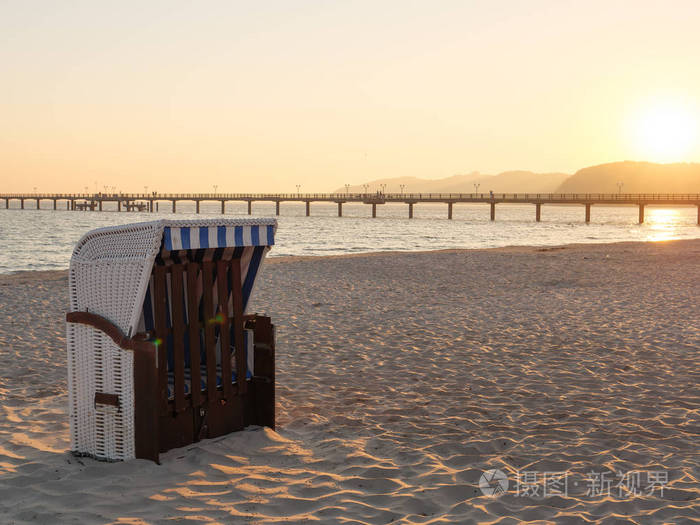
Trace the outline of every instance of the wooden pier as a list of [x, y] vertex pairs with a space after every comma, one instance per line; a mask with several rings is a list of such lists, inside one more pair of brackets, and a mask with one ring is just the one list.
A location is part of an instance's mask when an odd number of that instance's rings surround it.
[[698, 222], [700, 226], [700, 194], [570, 194], [486, 193], [302, 193], [278, 194], [248, 193], [222, 194], [217, 193], [177, 194], [144, 193], [126, 194], [98, 193], [94, 194], [0, 194], [0, 200], [4, 200], [5, 208], [9, 209], [11, 201], [19, 201], [20, 209], [25, 209], [25, 201], [34, 201], [37, 209], [41, 209], [42, 200], [51, 202], [53, 211], [59, 209], [59, 203], [68, 210], [102, 211], [104, 202], [116, 202], [117, 210], [151, 212], [157, 211], [161, 202], [170, 203], [171, 212], [176, 213], [178, 202], [194, 202], [198, 214], [201, 202], [219, 202], [221, 213], [225, 213], [226, 202], [237, 201], [247, 202], [247, 214], [252, 214], [252, 202], [275, 202], [276, 215], [280, 215], [281, 202], [304, 202], [307, 217], [311, 215], [311, 202], [331, 202], [337, 204], [338, 216], [342, 217], [344, 203], [360, 203], [371, 206], [371, 216], [376, 218], [378, 205], [389, 203], [402, 203], [408, 205], [408, 218], [413, 218], [414, 205], [421, 203], [443, 203], [447, 205], [447, 218], [452, 219], [454, 205], [460, 203], [481, 203], [489, 205], [491, 221], [496, 219], [496, 204], [532, 204], [535, 208], [535, 221], [541, 221], [541, 209], [544, 204], [581, 205], [585, 210], [585, 222], [591, 222], [591, 207], [595, 205], [626, 205], [639, 207], [639, 224], [644, 222], [645, 206], [696, 206], [698, 214]]

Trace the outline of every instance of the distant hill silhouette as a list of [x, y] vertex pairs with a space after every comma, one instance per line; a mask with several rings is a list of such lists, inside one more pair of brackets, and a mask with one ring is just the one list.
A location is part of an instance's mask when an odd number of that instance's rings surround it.
[[563, 182], [556, 191], [564, 193], [616, 193], [618, 189], [617, 182], [623, 182], [621, 192], [626, 193], [700, 193], [700, 164], [694, 163], [659, 164], [647, 162], [625, 161], [604, 164], [581, 169]]
[[[457, 175], [441, 179], [422, 179], [414, 177], [405, 177], [381, 179], [368, 182], [368, 192], [373, 193], [381, 189], [381, 184], [386, 184], [385, 193], [399, 193], [403, 184], [405, 193], [471, 193], [475, 191], [474, 184], [479, 184], [478, 192], [486, 194], [490, 191], [499, 192], [535, 193], [546, 193], [555, 191], [570, 174], [560, 173], [535, 173], [528, 171], [510, 171], [495, 175], [484, 175], [477, 172], [463, 175]], [[364, 185], [352, 185], [348, 191], [352, 193], [361, 193], [365, 191]], [[335, 190], [338, 194], [346, 191], [345, 187]]]
[[[476, 172], [439, 179], [424, 179], [413, 177], [403, 177], [380, 179], [367, 182], [367, 191], [363, 185], [351, 185], [348, 191], [352, 193], [373, 192], [380, 191], [385, 183], [385, 193], [399, 193], [403, 184], [405, 193], [471, 193], [475, 191], [474, 184], [479, 184], [479, 193], [497, 192], [520, 193], [618, 193], [617, 182], [623, 182], [622, 193], [700, 193], [700, 163], [657, 164], [648, 162], [624, 161], [583, 168], [573, 175], [562, 173], [536, 173], [528, 171], [509, 171], [494, 175], [486, 175]], [[335, 190], [336, 193], [345, 193], [346, 187]]]

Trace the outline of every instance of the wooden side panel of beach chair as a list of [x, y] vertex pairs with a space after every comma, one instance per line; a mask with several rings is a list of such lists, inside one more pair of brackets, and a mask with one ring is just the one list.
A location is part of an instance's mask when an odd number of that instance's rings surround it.
[[214, 262], [208, 261], [203, 263], [202, 276], [203, 292], [204, 340], [205, 344], [206, 366], [206, 395], [209, 407], [215, 407], [217, 403], [216, 350], [215, 329], [213, 315], [213, 276]]
[[[159, 407], [158, 425], [160, 432], [160, 452], [193, 443], [194, 425], [190, 398], [185, 396], [184, 354], [185, 332], [185, 324], [183, 306], [185, 300], [183, 284], [184, 270], [180, 263], [169, 267], [157, 265], [154, 269], [154, 286], [155, 336], [159, 343], [158, 363]], [[171, 348], [173, 353], [173, 400], [169, 401], [168, 380], [168, 352]], [[168, 280], [170, 284], [171, 300], [168, 302]], [[171, 328], [166, 321], [170, 317]]]
[[[210, 402], [207, 407], [207, 437], [214, 437], [226, 434], [244, 428], [246, 423], [245, 414], [245, 395], [247, 382], [245, 373], [245, 363], [241, 376], [240, 358], [245, 362], [243, 343], [242, 291], [240, 273], [240, 259], [236, 258], [229, 261], [219, 261], [216, 266], [217, 274], [217, 289], [219, 317], [216, 321], [220, 328], [221, 341], [220, 348], [220, 357], [222, 382], [222, 391], [217, 393], [215, 404]], [[233, 325], [237, 369], [236, 384], [232, 385], [232, 375], [229, 334]], [[229, 281], [233, 306], [233, 311], [229, 312], [228, 307]], [[205, 293], [205, 314], [207, 306], [207, 298]], [[209, 351], [206, 357], [209, 363]]]
[[153, 271], [154, 283], [154, 297], [152, 298], [154, 306], [154, 319], [156, 344], [158, 348], [158, 353], [157, 357], [158, 365], [158, 385], [159, 411], [162, 415], [167, 413], [168, 391], [167, 362], [167, 342], [168, 338], [167, 317], [167, 269], [163, 266], [156, 266]]
[[[199, 303], [196, 291], [197, 289], [197, 282], [200, 272], [200, 265], [194, 261], [187, 264], [188, 316], [188, 326], [190, 350], [191, 378], [191, 398], [193, 407], [196, 414], [203, 403], [200, 385], [201, 385], [200, 337], [202, 322], [199, 311]], [[199, 434], [199, 426], [197, 426], [197, 434]]]
[[269, 317], [256, 315], [251, 323], [254, 331], [254, 353], [255, 372], [251, 384], [251, 399], [248, 404], [249, 411], [246, 419], [249, 424], [253, 424], [275, 428], [275, 343], [274, 328]]
[[244, 346], [244, 336], [243, 332], [244, 328], [243, 311], [242, 284], [240, 259], [232, 260], [230, 277], [232, 289], [232, 297], [234, 332], [234, 345], [236, 352], [237, 385], [239, 394], [245, 394], [247, 385], [246, 381], [247, 375], [247, 361]]
[[174, 408], [175, 416], [185, 410], [185, 355], [184, 351], [185, 341], [185, 320], [183, 308], [185, 299], [183, 289], [183, 279], [184, 273], [182, 264], [177, 264], [172, 267], [171, 278], [172, 310], [173, 365], [174, 383], [173, 385], [174, 397]]
[[228, 270], [231, 266], [230, 261], [218, 261], [217, 264], [217, 289], [219, 318], [218, 322], [220, 335], [220, 350], [221, 354], [220, 358], [222, 374], [223, 399], [227, 401], [233, 399], [233, 388], [231, 380], [232, 375], [231, 366], [230, 337], [231, 317], [228, 311]]

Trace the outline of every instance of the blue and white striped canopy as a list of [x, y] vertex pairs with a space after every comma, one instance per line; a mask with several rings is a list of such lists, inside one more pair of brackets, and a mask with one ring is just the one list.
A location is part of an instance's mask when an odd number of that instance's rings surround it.
[[173, 251], [197, 249], [223, 248], [230, 247], [246, 247], [269, 246], [274, 245], [275, 224], [271, 224], [266, 222], [258, 224], [229, 224], [194, 226], [165, 226], [163, 236], [163, 251]]

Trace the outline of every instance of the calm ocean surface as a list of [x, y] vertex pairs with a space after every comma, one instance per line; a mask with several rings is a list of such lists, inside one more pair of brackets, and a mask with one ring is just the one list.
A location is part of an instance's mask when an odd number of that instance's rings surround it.
[[[542, 206], [542, 222], [535, 223], [535, 206], [502, 204], [496, 207], [496, 222], [489, 221], [489, 206], [482, 204], [458, 204], [454, 206], [453, 220], [447, 220], [447, 206], [438, 204], [414, 205], [414, 219], [407, 219], [407, 206], [390, 204], [377, 207], [378, 218], [371, 219], [371, 206], [347, 204], [343, 206], [344, 217], [338, 219], [336, 204], [311, 203], [311, 217], [306, 217], [303, 203], [282, 203], [276, 243], [269, 256], [304, 255], [327, 255], [379, 251], [408, 251], [459, 248], [484, 248], [517, 245], [553, 245], [575, 243], [596, 243], [622, 241], [652, 241], [700, 237], [696, 208], [646, 208], [646, 224], [639, 226], [637, 207], [616, 207], [592, 206], [591, 224], [584, 224], [584, 206]], [[171, 215], [169, 203], [161, 203], [160, 213], [90, 212], [19, 209], [0, 210], [0, 273], [6, 274], [18, 271], [60, 269], [67, 268], [73, 246], [86, 231], [98, 227], [165, 218], [219, 217], [219, 203], [203, 203], [199, 217], [194, 212], [194, 203], [179, 202], [177, 215]], [[273, 203], [253, 203], [253, 217], [273, 217], [275, 211]], [[246, 204], [230, 202], [226, 207], [226, 217], [248, 217]], [[116, 207], [116, 203], [107, 203], [104, 208]], [[25, 205], [28, 209], [34, 203], [27, 201]]]

